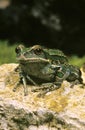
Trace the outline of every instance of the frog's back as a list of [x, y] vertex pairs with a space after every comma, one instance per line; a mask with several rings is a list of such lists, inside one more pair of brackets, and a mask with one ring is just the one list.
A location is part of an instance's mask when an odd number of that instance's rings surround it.
[[63, 52], [61, 50], [57, 49], [48, 49], [48, 53], [51, 55], [54, 55], [65, 56]]
[[48, 53], [51, 60], [56, 62], [57, 63], [63, 63], [61, 64], [66, 63], [68, 62], [68, 58], [67, 57], [61, 50], [57, 49], [49, 49], [45, 51], [49, 52]]

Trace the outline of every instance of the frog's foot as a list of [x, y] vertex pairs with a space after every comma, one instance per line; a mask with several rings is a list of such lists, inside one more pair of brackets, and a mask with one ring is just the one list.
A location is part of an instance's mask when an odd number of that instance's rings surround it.
[[[46, 83], [42, 85], [42, 87], [36, 88], [35, 89], [32, 89], [32, 92], [40, 92], [38, 95], [38, 97], [43, 97], [47, 93], [51, 91], [53, 91], [61, 87], [60, 86], [61, 84], [58, 84], [58, 85], [52, 83]], [[40, 92], [41, 91], [41, 92]]]
[[[23, 85], [24, 91], [24, 96], [27, 96], [28, 95], [28, 91], [26, 86]], [[13, 89], [13, 92], [16, 92], [16, 90], [20, 85], [22, 83], [18, 83], [18, 85], [17, 83]]]
[[20, 81], [17, 83], [16, 83], [13, 89], [13, 91], [14, 93], [19, 86], [20, 84]]
[[74, 82], [71, 82], [70, 88], [73, 88], [75, 86], [73, 85], [81, 84], [81, 88], [83, 88], [83, 86], [85, 86], [84, 84], [79, 82], [79, 80], [75, 80]]
[[28, 94], [28, 90], [26, 90], [28, 89], [24, 90], [24, 96], [27, 96]]
[[83, 84], [80, 84], [80, 88], [85, 88], [85, 83], [81, 83]]
[[17, 82], [13, 89], [13, 92], [15, 92], [18, 87], [19, 87], [21, 83], [23, 84], [24, 92], [24, 96], [27, 96], [28, 95], [28, 91], [26, 83], [26, 79], [23, 77], [21, 77], [19, 81], [20, 82]]
[[51, 84], [47, 83], [45, 84], [41, 84], [43, 85], [33, 89], [32, 88], [32, 92], [38, 92], [42, 90], [43, 91], [49, 88]]
[[46, 93], [47, 94], [49, 92], [53, 91], [59, 88], [60, 88], [60, 86], [52, 85], [54, 86], [50, 86], [50, 88], [45, 89], [47, 90], [41, 91], [38, 95], [38, 97], [44, 97]]

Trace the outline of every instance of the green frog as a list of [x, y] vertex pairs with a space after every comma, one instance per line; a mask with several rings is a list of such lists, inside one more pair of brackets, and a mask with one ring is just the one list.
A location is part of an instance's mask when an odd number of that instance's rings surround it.
[[[63, 79], [63, 80], [67, 80], [67, 81], [72, 83], [71, 86], [73, 86], [74, 84], [79, 84], [80, 83], [80, 84], [83, 84], [83, 80], [81, 75], [82, 75], [80, 69], [78, 67], [70, 64], [61, 64], [61, 65], [56, 65], [56, 68], [59, 68], [57, 69], [56, 79], [58, 82], [59, 80]], [[72, 82], [73, 82], [73, 83]]]
[[57, 49], [42, 49], [45, 51], [43, 52], [47, 54], [47, 58], [52, 60], [52, 63], [61, 64], [68, 63], [68, 58], [67, 57], [61, 50]]
[[[19, 83], [24, 82], [23, 83], [24, 87], [24, 95], [26, 95], [28, 94], [27, 87], [27, 83], [33, 84], [33, 85], [37, 86], [39, 85], [40, 87], [37, 88], [32, 91], [44, 90], [43, 91], [43, 93], [48, 93], [46, 92], [51, 91], [59, 88], [64, 80], [71, 81], [69, 82], [75, 81], [79, 81], [79, 83], [82, 83], [81, 74], [79, 68], [73, 66], [68, 64], [68, 61], [66, 57], [62, 52], [62, 51], [58, 51], [58, 54], [56, 49], [53, 54], [53, 50], [51, 49], [48, 50], [39, 45], [35, 45], [31, 47], [27, 48], [26, 49], [23, 45], [19, 45], [15, 50], [16, 51], [17, 59], [19, 63], [19, 66], [20, 80], [18, 84], [14, 87], [13, 91], [16, 91], [16, 89]], [[60, 59], [64, 59], [62, 63]], [[44, 82], [44, 85], [42, 85], [43, 84]], [[61, 54], [59, 53], [61, 52]], [[41, 84], [42, 86], [41, 88]]]

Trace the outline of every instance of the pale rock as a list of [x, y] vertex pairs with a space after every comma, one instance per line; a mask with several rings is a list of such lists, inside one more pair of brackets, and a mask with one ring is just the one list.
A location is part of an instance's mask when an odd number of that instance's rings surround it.
[[[66, 81], [63, 82], [62, 86], [58, 89], [49, 93], [47, 93], [44, 97], [40, 97], [36, 96], [40, 93], [36, 92], [32, 92], [31, 89], [35, 86], [29, 85], [28, 84], [28, 89], [29, 91], [28, 96], [24, 96], [23, 85], [21, 84], [16, 91], [17, 92], [13, 92], [13, 89], [15, 85], [19, 80], [19, 73], [15, 71], [15, 70], [18, 65], [19, 64], [5, 64], [0, 66], [0, 130], [85, 130], [85, 90], [84, 86], [82, 89], [81, 85], [76, 85], [72, 88], [70, 88], [70, 83], [69, 83]], [[83, 75], [83, 79], [85, 80], [85, 78]]]

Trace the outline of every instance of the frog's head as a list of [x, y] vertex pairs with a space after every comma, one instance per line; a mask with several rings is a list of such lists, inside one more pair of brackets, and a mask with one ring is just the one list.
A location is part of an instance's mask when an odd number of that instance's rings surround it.
[[35, 45], [31, 47], [27, 48], [22, 45], [18, 45], [20, 46], [16, 47], [15, 51], [17, 56], [17, 60], [21, 61], [24, 62], [22, 61], [33, 62], [49, 62], [49, 59], [47, 57], [48, 54], [44, 51], [43, 47], [39, 45]]

